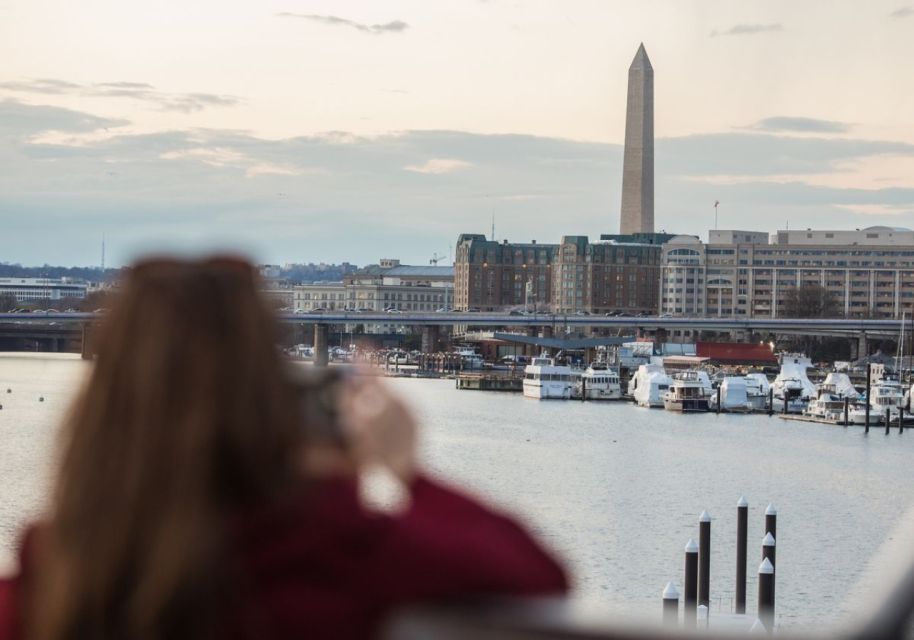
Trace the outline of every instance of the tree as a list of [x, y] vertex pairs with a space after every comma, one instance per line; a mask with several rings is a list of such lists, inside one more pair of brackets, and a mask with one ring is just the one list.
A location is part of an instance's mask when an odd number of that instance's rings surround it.
[[839, 305], [834, 295], [823, 286], [816, 284], [803, 284], [798, 287], [790, 287], [784, 294], [784, 308], [782, 316], [792, 318], [833, 318], [839, 316]]

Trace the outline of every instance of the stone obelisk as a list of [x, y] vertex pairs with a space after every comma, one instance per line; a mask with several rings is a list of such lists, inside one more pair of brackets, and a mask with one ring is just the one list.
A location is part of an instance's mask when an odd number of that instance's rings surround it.
[[653, 119], [653, 68], [642, 43], [629, 69], [623, 171], [621, 214], [621, 234], [654, 233], [654, 142]]

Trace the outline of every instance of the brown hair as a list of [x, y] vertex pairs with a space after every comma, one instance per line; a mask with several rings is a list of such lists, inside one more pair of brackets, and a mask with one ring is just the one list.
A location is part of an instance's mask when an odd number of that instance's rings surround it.
[[36, 640], [191, 637], [216, 636], [216, 608], [224, 606], [224, 586], [228, 571], [227, 518], [245, 504], [278, 496], [296, 477], [294, 461], [302, 443], [291, 391], [275, 343], [275, 321], [258, 291], [256, 274], [248, 263], [233, 258], [211, 258], [203, 261], [147, 260], [131, 269], [105, 325], [91, 377], [73, 406], [63, 432], [62, 455], [48, 523], [37, 536], [32, 575], [28, 577], [27, 636]]

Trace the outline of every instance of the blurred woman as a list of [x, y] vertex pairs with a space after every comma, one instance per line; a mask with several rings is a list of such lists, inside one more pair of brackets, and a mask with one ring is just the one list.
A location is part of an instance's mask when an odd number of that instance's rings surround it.
[[[0, 583], [0, 637], [36, 640], [202, 638], [369, 638], [392, 609], [408, 603], [466, 595], [563, 593], [568, 586], [562, 569], [519, 525], [421, 474], [416, 459], [415, 426], [409, 412], [379, 384], [349, 382], [339, 395], [338, 439], [314, 438], [298, 402], [299, 391], [278, 355], [275, 322], [259, 292], [255, 270], [245, 261], [220, 257], [199, 261], [163, 259], [143, 261], [130, 270], [104, 329], [95, 365], [65, 424], [56, 483], [46, 520], [29, 529], [22, 548], [18, 575]], [[387, 468], [408, 490], [412, 504], [401, 516], [384, 515], [367, 510], [359, 500], [358, 475], [372, 465]]]

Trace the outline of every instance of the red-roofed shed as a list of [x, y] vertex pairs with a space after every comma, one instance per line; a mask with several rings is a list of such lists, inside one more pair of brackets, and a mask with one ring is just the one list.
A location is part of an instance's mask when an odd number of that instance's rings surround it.
[[727, 343], [713, 342], [697, 342], [696, 346], [697, 356], [707, 358], [713, 363], [726, 364], [765, 365], [778, 363], [777, 358], [768, 344]]

